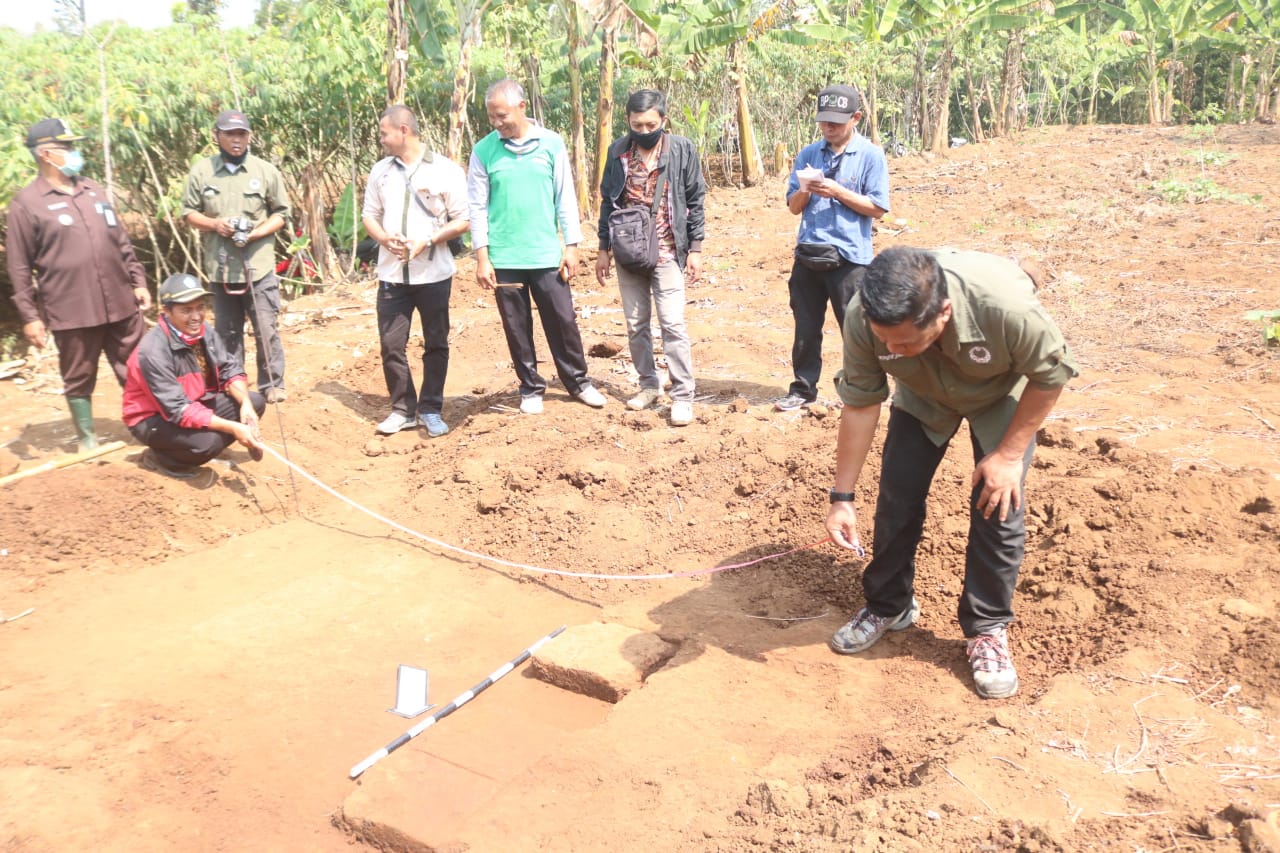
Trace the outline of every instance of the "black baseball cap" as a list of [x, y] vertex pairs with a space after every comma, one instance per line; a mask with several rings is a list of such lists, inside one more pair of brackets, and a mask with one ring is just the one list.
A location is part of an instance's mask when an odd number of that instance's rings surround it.
[[25, 147], [34, 148], [39, 145], [54, 142], [70, 143], [85, 139], [85, 137], [74, 133], [66, 121], [60, 118], [47, 118], [36, 123], [28, 131]]
[[238, 130], [251, 131], [251, 127], [248, 119], [243, 112], [236, 110], [227, 110], [220, 113], [215, 120], [215, 128], [220, 131], [229, 131]]
[[210, 294], [195, 276], [184, 273], [177, 273], [166, 279], [159, 289], [158, 298], [162, 304], [186, 303]]
[[861, 110], [861, 98], [855, 87], [847, 85], [839, 84], [826, 87], [819, 92], [817, 102], [817, 111], [816, 120], [820, 122], [829, 122], [843, 124], [849, 122], [855, 112]]

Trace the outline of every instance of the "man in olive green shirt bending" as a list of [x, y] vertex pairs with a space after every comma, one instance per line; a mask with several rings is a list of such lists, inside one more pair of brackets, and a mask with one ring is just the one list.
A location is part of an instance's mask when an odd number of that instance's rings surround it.
[[1006, 628], [1013, 618], [1012, 599], [1025, 545], [1023, 489], [1038, 430], [1067, 383], [1079, 373], [1060, 331], [1036, 299], [1034, 280], [1013, 260], [983, 253], [894, 247], [881, 253], [868, 268], [861, 289], [845, 311], [843, 367], [835, 381], [844, 406], [839, 427], [835, 480], [826, 527], [835, 544], [859, 552], [853, 492], [877, 428], [881, 403], [889, 396], [888, 375], [895, 378], [895, 390], [884, 448], [874, 524], [873, 556], [862, 575], [866, 606], [830, 639], [834, 651], [850, 655], [872, 647], [886, 632], [910, 628], [920, 611], [913, 593], [916, 550], [922, 534], [928, 493], [935, 472], [962, 419], [969, 422], [974, 459], [965, 577], [958, 612], [978, 693], [987, 699], [1014, 695], [1019, 681], [1009, 653]]
[[278, 315], [281, 307], [279, 281], [275, 273], [274, 235], [285, 225], [289, 204], [282, 177], [276, 167], [250, 153], [252, 137], [249, 119], [240, 111], [226, 110], [216, 117], [213, 136], [219, 152], [196, 162], [190, 171], [184, 196], [184, 219], [201, 234], [203, 272], [213, 295], [215, 328], [240, 363], [245, 364], [244, 325], [246, 313], [252, 322], [256, 342], [257, 386], [268, 402], [279, 403], [285, 399], [285, 361], [278, 329]]

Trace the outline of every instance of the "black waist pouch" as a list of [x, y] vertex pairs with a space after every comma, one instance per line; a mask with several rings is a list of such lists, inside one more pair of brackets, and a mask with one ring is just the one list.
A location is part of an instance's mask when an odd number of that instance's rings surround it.
[[803, 266], [812, 271], [820, 272], [833, 270], [841, 265], [843, 259], [836, 247], [828, 244], [801, 242], [796, 245], [795, 252], [795, 259]]

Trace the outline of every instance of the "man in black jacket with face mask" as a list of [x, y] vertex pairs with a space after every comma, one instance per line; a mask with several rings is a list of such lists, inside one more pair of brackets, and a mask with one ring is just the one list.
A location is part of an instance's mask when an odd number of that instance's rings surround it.
[[656, 307], [672, 384], [671, 424], [678, 427], [692, 423], [694, 389], [690, 342], [684, 317], [685, 283], [697, 280], [701, 271], [705, 185], [696, 148], [690, 139], [665, 132], [666, 104], [664, 95], [654, 90], [639, 90], [630, 95], [625, 106], [630, 132], [609, 146], [601, 187], [602, 201], [598, 227], [599, 247], [595, 276], [603, 286], [613, 260], [609, 218], [616, 209], [638, 206], [652, 210], [658, 246], [657, 266], [652, 269], [636, 269], [616, 264], [633, 363], [639, 375], [639, 393], [627, 401], [628, 409], [642, 410], [657, 402], [663, 391], [655, 363], [650, 329], [651, 305]]

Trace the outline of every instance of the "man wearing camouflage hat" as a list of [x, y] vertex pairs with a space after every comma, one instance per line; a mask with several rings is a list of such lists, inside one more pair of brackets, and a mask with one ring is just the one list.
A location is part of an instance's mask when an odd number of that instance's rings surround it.
[[244, 361], [244, 322], [247, 313], [252, 323], [256, 341], [257, 386], [271, 403], [285, 400], [285, 360], [278, 329], [280, 302], [279, 280], [275, 274], [274, 235], [284, 226], [290, 208], [281, 173], [273, 165], [248, 152], [253, 138], [248, 118], [237, 109], [220, 112], [214, 123], [214, 139], [219, 152], [196, 163], [190, 171], [184, 197], [184, 219], [202, 234], [203, 272], [211, 286], [216, 328], [239, 360]]
[[199, 468], [237, 441], [246, 448], [254, 461], [262, 460], [264, 449], [258, 434], [258, 420], [267, 405], [263, 395], [249, 389], [243, 366], [218, 333], [204, 322], [208, 292], [193, 275], [182, 273], [168, 277], [157, 294], [161, 307], [158, 325], [149, 331], [128, 361], [128, 375], [123, 398], [123, 418], [134, 437], [148, 447], [142, 461], [145, 467], [174, 478], [189, 479], [199, 475]]
[[85, 138], [74, 133], [64, 119], [52, 118], [35, 123], [27, 134], [26, 144], [36, 162], [39, 176], [15, 196], [9, 206], [6, 255], [13, 295], [26, 339], [37, 348], [45, 347], [51, 335], [57, 346], [64, 391], [83, 452], [97, 447], [91, 400], [95, 388], [99, 357], [105, 354], [121, 385], [125, 380], [127, 359], [146, 329], [141, 315], [151, 304], [143, 265], [137, 260], [126, 230], [102, 185], [79, 174], [85, 161], [74, 145]]

